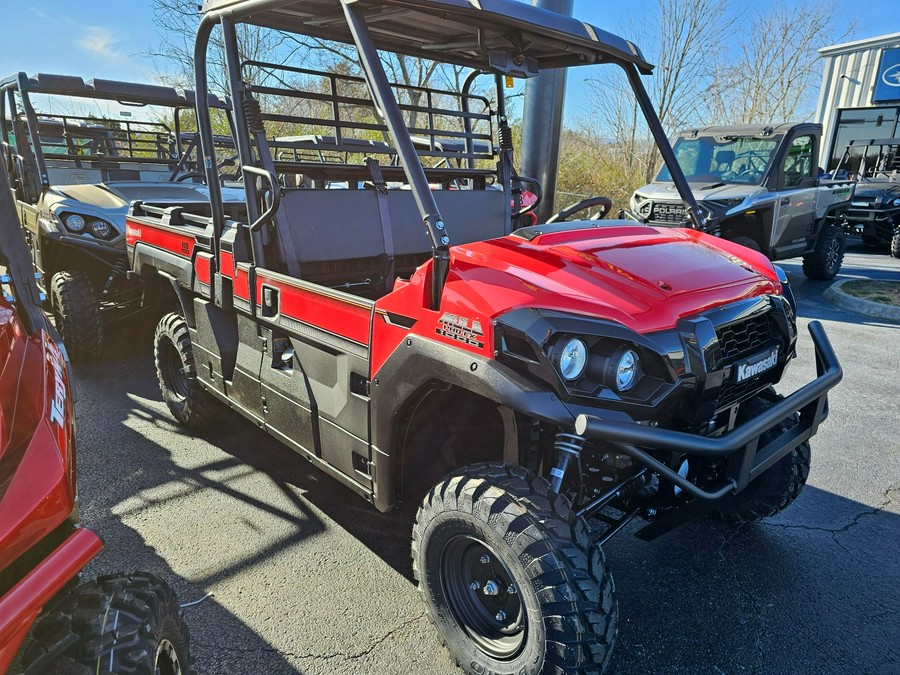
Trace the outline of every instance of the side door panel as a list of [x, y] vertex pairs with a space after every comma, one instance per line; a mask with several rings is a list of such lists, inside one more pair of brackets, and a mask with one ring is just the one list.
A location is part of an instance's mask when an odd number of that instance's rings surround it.
[[270, 431], [288, 444], [319, 457], [359, 484], [371, 489], [372, 482], [368, 467], [370, 458], [368, 377], [369, 357], [369, 336], [374, 307], [372, 302], [278, 274], [257, 269], [257, 311], [266, 332], [268, 350], [264, 358], [260, 379], [264, 404], [265, 422]]

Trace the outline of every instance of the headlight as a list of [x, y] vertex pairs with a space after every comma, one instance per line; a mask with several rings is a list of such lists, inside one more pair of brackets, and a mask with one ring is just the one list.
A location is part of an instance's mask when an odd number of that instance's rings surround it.
[[897, 198], [892, 201], [892, 205], [895, 207], [900, 207], [900, 198]]
[[578, 379], [584, 372], [587, 362], [587, 348], [584, 342], [578, 338], [571, 338], [564, 345], [559, 358], [559, 370], [564, 379], [571, 381]]
[[102, 220], [96, 220], [91, 223], [91, 232], [95, 237], [104, 239], [108, 237], [112, 231], [110, 224]]
[[640, 375], [641, 369], [640, 358], [637, 352], [631, 349], [627, 349], [612, 360], [615, 369], [613, 375], [616, 390], [620, 392], [625, 392], [631, 390], [635, 385]]
[[76, 214], [72, 214], [65, 217], [64, 222], [65, 226], [72, 232], [82, 232], [85, 227], [85, 219], [81, 216]]

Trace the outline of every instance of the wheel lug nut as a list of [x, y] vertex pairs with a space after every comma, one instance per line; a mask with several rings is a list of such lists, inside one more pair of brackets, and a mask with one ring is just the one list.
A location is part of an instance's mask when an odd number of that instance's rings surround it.
[[506, 617], [506, 615], [504, 611], [499, 611], [496, 615], [495, 617], [497, 621], [501, 621], [499, 622], [505, 621]]
[[481, 564], [487, 564], [491, 562], [490, 556], [486, 554], [485, 554], [481, 556], [480, 561]]
[[486, 582], [484, 586], [484, 594], [488, 596], [494, 596], [498, 594], [500, 589], [499, 584], [495, 580], [491, 580]]
[[515, 585], [511, 583], [507, 589], [507, 594], [512, 595], [517, 594], [517, 589]]
[[472, 591], [476, 591], [480, 589], [480, 585], [478, 581], [472, 581], [469, 586], [469, 587]]

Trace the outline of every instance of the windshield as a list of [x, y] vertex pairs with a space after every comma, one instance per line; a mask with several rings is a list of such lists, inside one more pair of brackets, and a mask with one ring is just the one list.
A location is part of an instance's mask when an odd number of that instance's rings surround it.
[[[674, 145], [675, 156], [688, 181], [718, 184], [742, 184], [751, 185], [760, 184], [782, 137], [768, 137], [764, 139], [748, 137], [722, 137], [702, 136], [695, 138], [678, 138]], [[671, 175], [667, 167], [663, 165], [656, 178], [656, 182], [672, 182]]]

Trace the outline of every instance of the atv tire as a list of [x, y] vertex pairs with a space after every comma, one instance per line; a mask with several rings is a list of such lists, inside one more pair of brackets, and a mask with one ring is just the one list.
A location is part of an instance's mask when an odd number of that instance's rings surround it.
[[832, 280], [840, 270], [846, 247], [845, 235], [839, 226], [832, 224], [826, 224], [822, 228], [816, 241], [813, 251], [803, 256], [803, 272], [810, 280]]
[[189, 428], [200, 428], [212, 422], [217, 416], [216, 401], [202, 386], [198, 379], [188, 327], [185, 321], [178, 313], [168, 313], [160, 321], [154, 335], [154, 358], [161, 394], [170, 411], [179, 423]]
[[[744, 490], [723, 502], [711, 512], [713, 516], [734, 525], [758, 521], [775, 515], [789, 506], [799, 495], [808, 478], [811, 460], [811, 449], [808, 441], [798, 446], [748, 485]], [[769, 391], [768, 395], [758, 396], [742, 404], [738, 418], [739, 422], [754, 418], [783, 398]], [[799, 423], [799, 419], [796, 414], [760, 437], [759, 448], [763, 447], [780, 434]]]
[[456, 663], [467, 673], [534, 675], [541, 673], [603, 673], [609, 661], [616, 637], [618, 611], [613, 582], [600, 548], [592, 543], [585, 522], [576, 516], [565, 496], [550, 496], [548, 482], [519, 467], [494, 464], [471, 465], [448, 476], [428, 493], [418, 511], [413, 531], [413, 571], [431, 619]]
[[56, 326], [72, 362], [96, 360], [102, 352], [103, 328], [99, 304], [99, 297], [88, 274], [80, 270], [59, 271], [52, 277], [50, 286], [51, 304]]
[[152, 574], [134, 573], [130, 575], [104, 576], [60, 596], [47, 606], [35, 623], [21, 662], [35, 672], [69, 675], [120, 674], [147, 675], [188, 675], [193, 672], [190, 661], [188, 630], [175, 594], [167, 584]]
[[895, 258], [900, 258], [900, 232], [893, 234], [890, 244], [890, 251], [891, 255]]
[[738, 236], [729, 240], [735, 243], [741, 245], [757, 252], [761, 252], [761, 248], [757, 242], [753, 239], [749, 237], [745, 236]]

